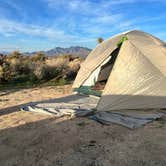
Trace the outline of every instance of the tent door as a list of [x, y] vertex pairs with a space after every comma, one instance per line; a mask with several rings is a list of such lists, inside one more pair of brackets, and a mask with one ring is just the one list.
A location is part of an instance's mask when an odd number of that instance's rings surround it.
[[112, 52], [108, 58], [105, 63], [101, 64], [92, 74], [84, 83], [82, 86], [74, 90], [82, 94], [90, 95], [101, 96], [102, 93], [107, 82], [109, 76], [112, 70], [117, 57], [120, 49], [120, 46], [117, 47], [119, 48], [117, 48]]
[[97, 90], [103, 90], [110, 74], [112, 70], [117, 57], [120, 49], [120, 47], [117, 48], [110, 54], [111, 58], [107, 63], [102, 66], [99, 73], [97, 82], [95, 84], [94, 89]]

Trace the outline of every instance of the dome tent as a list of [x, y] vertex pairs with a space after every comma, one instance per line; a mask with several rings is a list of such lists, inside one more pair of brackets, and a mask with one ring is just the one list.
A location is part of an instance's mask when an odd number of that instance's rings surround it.
[[[114, 123], [122, 125], [132, 129], [146, 124], [165, 115], [166, 105], [166, 45], [164, 42], [153, 36], [144, 32], [134, 30], [127, 32], [115, 36], [109, 39], [104, 41], [95, 48], [87, 57], [81, 66], [73, 85], [74, 89], [81, 93], [100, 96], [100, 98], [78, 95], [72, 95], [62, 98], [51, 103], [35, 103], [22, 107], [22, 111], [40, 112], [54, 115], [57, 117], [61, 117], [67, 115], [74, 117], [90, 116], [91, 119], [98, 121], [104, 124], [110, 124]], [[97, 109], [97, 112], [93, 111]]]
[[86, 59], [81, 66], [74, 83], [73, 86], [74, 89], [78, 89], [85, 86], [92, 87], [98, 81], [107, 80], [99, 101], [97, 107], [97, 111], [121, 110], [125, 109], [129, 110], [136, 109], [144, 109], [148, 110], [151, 109], [166, 108], [166, 44], [162, 41], [155, 37], [147, 33], [135, 30], [127, 32], [115, 36], [105, 41], [100, 44], [88, 55]]

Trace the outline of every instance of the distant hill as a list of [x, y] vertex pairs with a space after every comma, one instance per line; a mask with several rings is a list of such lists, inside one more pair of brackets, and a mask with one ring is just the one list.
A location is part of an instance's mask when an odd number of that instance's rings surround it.
[[[55, 56], [67, 54], [71, 54], [75, 56], [79, 56], [84, 58], [85, 57], [90, 53], [91, 49], [87, 48], [88, 47], [73, 46], [68, 48], [56, 47], [55, 48], [45, 51], [40, 51], [49, 56]], [[25, 52], [24, 54], [28, 55], [32, 55], [38, 52]]]
[[10, 54], [6, 51], [0, 51], [0, 54], [6, 55]]

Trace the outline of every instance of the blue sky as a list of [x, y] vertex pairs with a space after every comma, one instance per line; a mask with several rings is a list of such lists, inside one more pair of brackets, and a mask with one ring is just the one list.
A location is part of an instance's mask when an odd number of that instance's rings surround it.
[[115, 34], [132, 29], [137, 29], [145, 31], [155, 35], [165, 41], [166, 41], [166, 0], [0, 0], [0, 51], [7, 51], [18, 50], [23, 51], [46, 50], [57, 46], [66, 47], [78, 45], [93, 48], [96, 46], [96, 40], [99, 36], [105, 39]]

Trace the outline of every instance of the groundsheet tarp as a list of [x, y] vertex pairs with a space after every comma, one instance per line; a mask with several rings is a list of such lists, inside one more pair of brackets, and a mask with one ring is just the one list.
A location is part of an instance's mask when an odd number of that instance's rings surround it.
[[95, 109], [99, 100], [99, 98], [90, 96], [86, 96], [75, 94], [76, 95], [72, 95], [47, 101], [31, 103], [22, 107], [21, 106], [21, 110], [26, 111], [45, 114], [53, 115], [57, 117], [67, 116], [76, 117], [85, 117], [85, 116], [89, 117], [94, 120], [95, 120], [104, 124], [113, 124], [111, 123], [119, 124], [132, 129], [135, 128], [139, 127], [148, 123], [156, 119], [161, 118], [164, 114], [165, 113], [160, 110], [129, 110], [111, 111], [107, 112], [103, 111], [96, 112]]
[[150, 122], [157, 119], [162, 117], [165, 114], [159, 111], [162, 111], [160, 110], [156, 111], [156, 110], [143, 111], [139, 110], [121, 110], [123, 111], [119, 111], [113, 112], [115, 111], [107, 112], [104, 111], [98, 112], [92, 117], [96, 120], [104, 124], [110, 124], [112, 123], [119, 124], [132, 129], [135, 128], [137, 128]]
[[37, 102], [31, 103], [22, 107], [21, 110], [25, 111], [29, 111], [39, 113], [41, 113], [53, 115], [57, 117], [61, 117], [66, 115], [73, 116], [88, 116], [92, 114], [98, 102], [99, 98], [95, 97], [91, 97], [75, 94], [77, 95], [72, 95], [60, 98], [54, 99], [56, 100], [51, 100], [43, 102]]

